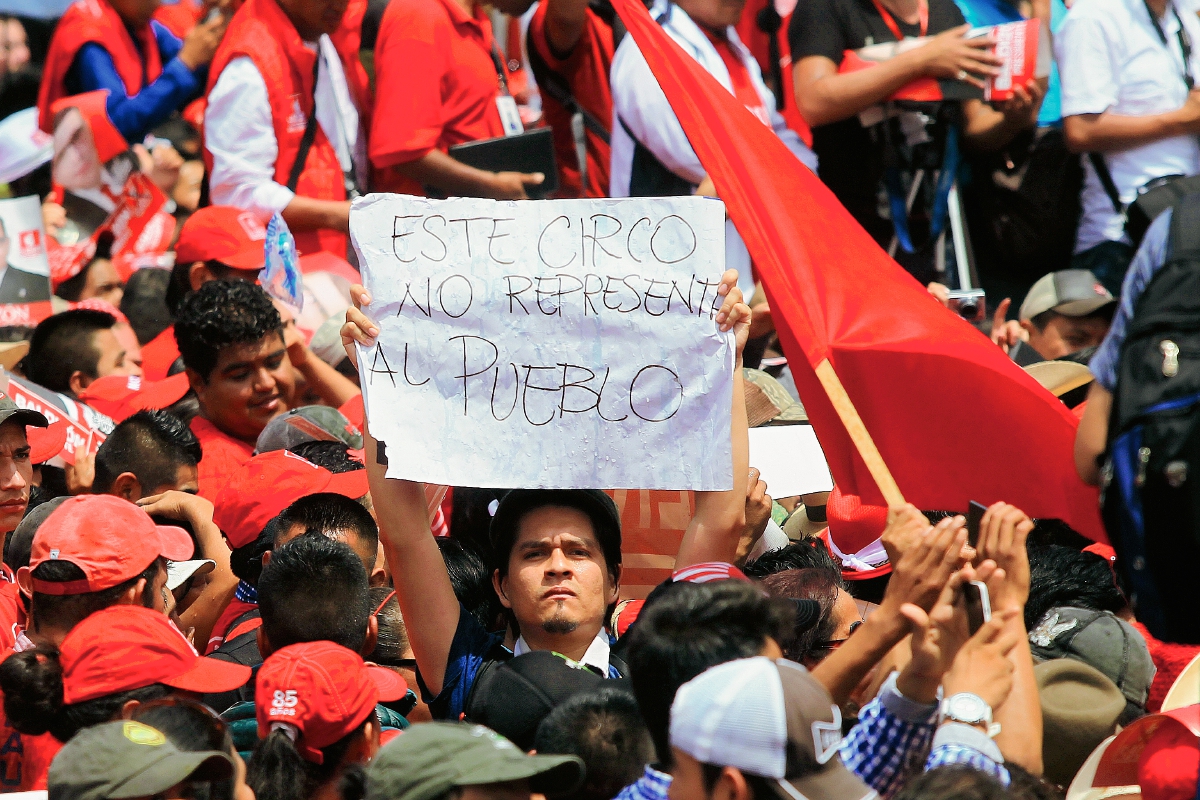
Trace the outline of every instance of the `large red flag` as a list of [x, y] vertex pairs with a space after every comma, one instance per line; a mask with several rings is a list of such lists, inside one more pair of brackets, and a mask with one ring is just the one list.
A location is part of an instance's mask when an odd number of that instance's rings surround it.
[[883, 504], [885, 498], [817, 377], [818, 368], [829, 378], [828, 360], [905, 498], [925, 510], [966, 510], [969, 501], [1013, 503], [1034, 517], [1060, 518], [1096, 541], [1107, 541], [1098, 514], [1097, 490], [1082, 483], [1075, 473], [1072, 452], [1077, 421], [1064, 405], [1006, 357], [987, 337], [938, 303], [873, 241], [814, 174], [802, 165], [773, 133], [662, 31], [637, 0], [614, 0], [614, 5], [651, 68], [745, 243], [766, 289], [775, 322], [804, 403], [839, 487], [869, 503]]

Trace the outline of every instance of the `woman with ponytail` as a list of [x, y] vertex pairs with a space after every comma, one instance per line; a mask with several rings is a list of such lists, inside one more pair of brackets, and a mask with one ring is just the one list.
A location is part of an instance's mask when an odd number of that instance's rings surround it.
[[43, 646], [9, 656], [0, 666], [0, 689], [4, 696], [4, 710], [10, 725], [25, 735], [37, 736], [48, 732], [60, 742], [67, 742], [80, 730], [111, 720], [125, 718], [141, 703], [169, 695], [177, 690], [199, 693], [230, 691], [248, 682], [251, 672], [247, 667], [200, 657], [171, 621], [160, 612], [140, 606], [116, 605], [91, 614], [69, 632], [58, 648]]
[[256, 695], [259, 742], [252, 759], [247, 779], [258, 800], [337, 800], [339, 782], [346, 772], [371, 760], [379, 748], [380, 725], [375, 712], [376, 703], [398, 701], [408, 692], [404, 680], [392, 671], [364, 663], [360, 655], [330, 641], [291, 644], [269, 655], [257, 674]]

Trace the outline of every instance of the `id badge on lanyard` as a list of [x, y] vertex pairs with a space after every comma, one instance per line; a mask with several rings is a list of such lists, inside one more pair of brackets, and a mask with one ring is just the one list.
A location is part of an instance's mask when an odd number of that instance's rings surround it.
[[525, 131], [516, 102], [509, 89], [503, 63], [493, 42], [491, 55], [498, 79], [498, 91], [496, 99], [496, 104], [505, 136], [519, 135]]

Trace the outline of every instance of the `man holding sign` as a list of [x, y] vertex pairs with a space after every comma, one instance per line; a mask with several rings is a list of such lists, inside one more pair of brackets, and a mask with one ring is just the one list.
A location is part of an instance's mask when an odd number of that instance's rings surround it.
[[[609, 678], [622, 673], [610, 659], [605, 620], [620, 591], [620, 524], [614, 505], [596, 486], [654, 484], [659, 488], [696, 489], [696, 510], [678, 555], [679, 567], [709, 560], [732, 560], [743, 528], [748, 451], [740, 362], [750, 318], [732, 270], [719, 274], [724, 241], [704, 241], [723, 232], [720, 204], [700, 199], [619, 203], [587, 201], [509, 204], [462, 200], [435, 202], [387, 197], [357, 204], [350, 225], [373, 295], [358, 285], [351, 292], [357, 306], [367, 306], [380, 324], [351, 308], [341, 335], [349, 353], [359, 360], [372, 435], [367, 435], [366, 458], [383, 543], [426, 696], [435, 717], [458, 719], [484, 666], [534, 649], [558, 652]], [[460, 607], [430, 529], [421, 479], [434, 480], [439, 463], [452, 483], [507, 480], [531, 486], [505, 495], [492, 521], [493, 583], [521, 636], [489, 633]], [[479, 222], [483, 242], [447, 235], [447, 255], [404, 232], [438, 230], [437, 218]], [[453, 294], [431, 279], [429, 294], [438, 310], [425, 304], [424, 277], [444, 261], [473, 286], [474, 294]], [[675, 428], [677, 459], [663, 459], [652, 427], [677, 417], [688, 422]], [[492, 345], [480, 351], [438, 350], [439, 335], [480, 337]], [[645, 320], [657, 320], [658, 341], [620, 335], [638, 328], [635, 294]], [[677, 382], [640, 385], [648, 363], [671, 370]], [[591, 238], [593, 214], [624, 234]], [[549, 340], [536, 328], [542, 318], [558, 320], [560, 336]], [[587, 275], [615, 276], [607, 299]], [[569, 363], [598, 376], [589, 392], [583, 375], [563, 373]], [[684, 227], [696, 233], [697, 247], [677, 250]], [[650, 250], [654, 227], [673, 214], [680, 227], [662, 227]], [[689, 309], [687, 281], [706, 284], [704, 304], [694, 283]], [[479, 314], [459, 328], [453, 320], [469, 318], [467, 296]], [[382, 228], [376, 216], [385, 212], [397, 221]], [[569, 223], [575, 237], [556, 237]], [[451, 439], [466, 453], [446, 452]], [[386, 248], [380, 246], [379, 230], [387, 230]], [[623, 391], [608, 395], [614, 379]], [[528, 272], [532, 287], [515, 277]], [[523, 410], [505, 415], [509, 402]]]

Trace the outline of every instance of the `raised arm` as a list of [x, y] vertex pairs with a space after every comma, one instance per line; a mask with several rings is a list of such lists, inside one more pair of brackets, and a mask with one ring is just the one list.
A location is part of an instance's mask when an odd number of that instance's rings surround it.
[[746, 522], [745, 509], [750, 472], [748, 434], [742, 373], [742, 352], [748, 337], [751, 313], [737, 286], [738, 272], [731, 269], [724, 272], [718, 292], [725, 299], [715, 319], [722, 331], [734, 330], [736, 344], [732, 401], [731, 439], [733, 484], [730, 490], [722, 492], [695, 492], [695, 513], [686, 530], [676, 558], [676, 568], [712, 561], [733, 562], [737, 555], [739, 541]]
[[[448, 657], [459, 620], [460, 609], [441, 554], [430, 528], [424, 485], [417, 482], [386, 478], [386, 467], [379, 462], [376, 442], [365, 424], [363, 429], [368, 478], [382, 543], [419, 671], [427, 689], [436, 696], [442, 689]], [[350, 292], [356, 306], [347, 310], [347, 320], [342, 329], [342, 340], [352, 361], [356, 364], [355, 342], [367, 348], [374, 346], [380, 329], [357, 308], [370, 302], [370, 296], [362, 286], [355, 284]], [[402, 453], [393, 451], [389, 457], [402, 457]]]

